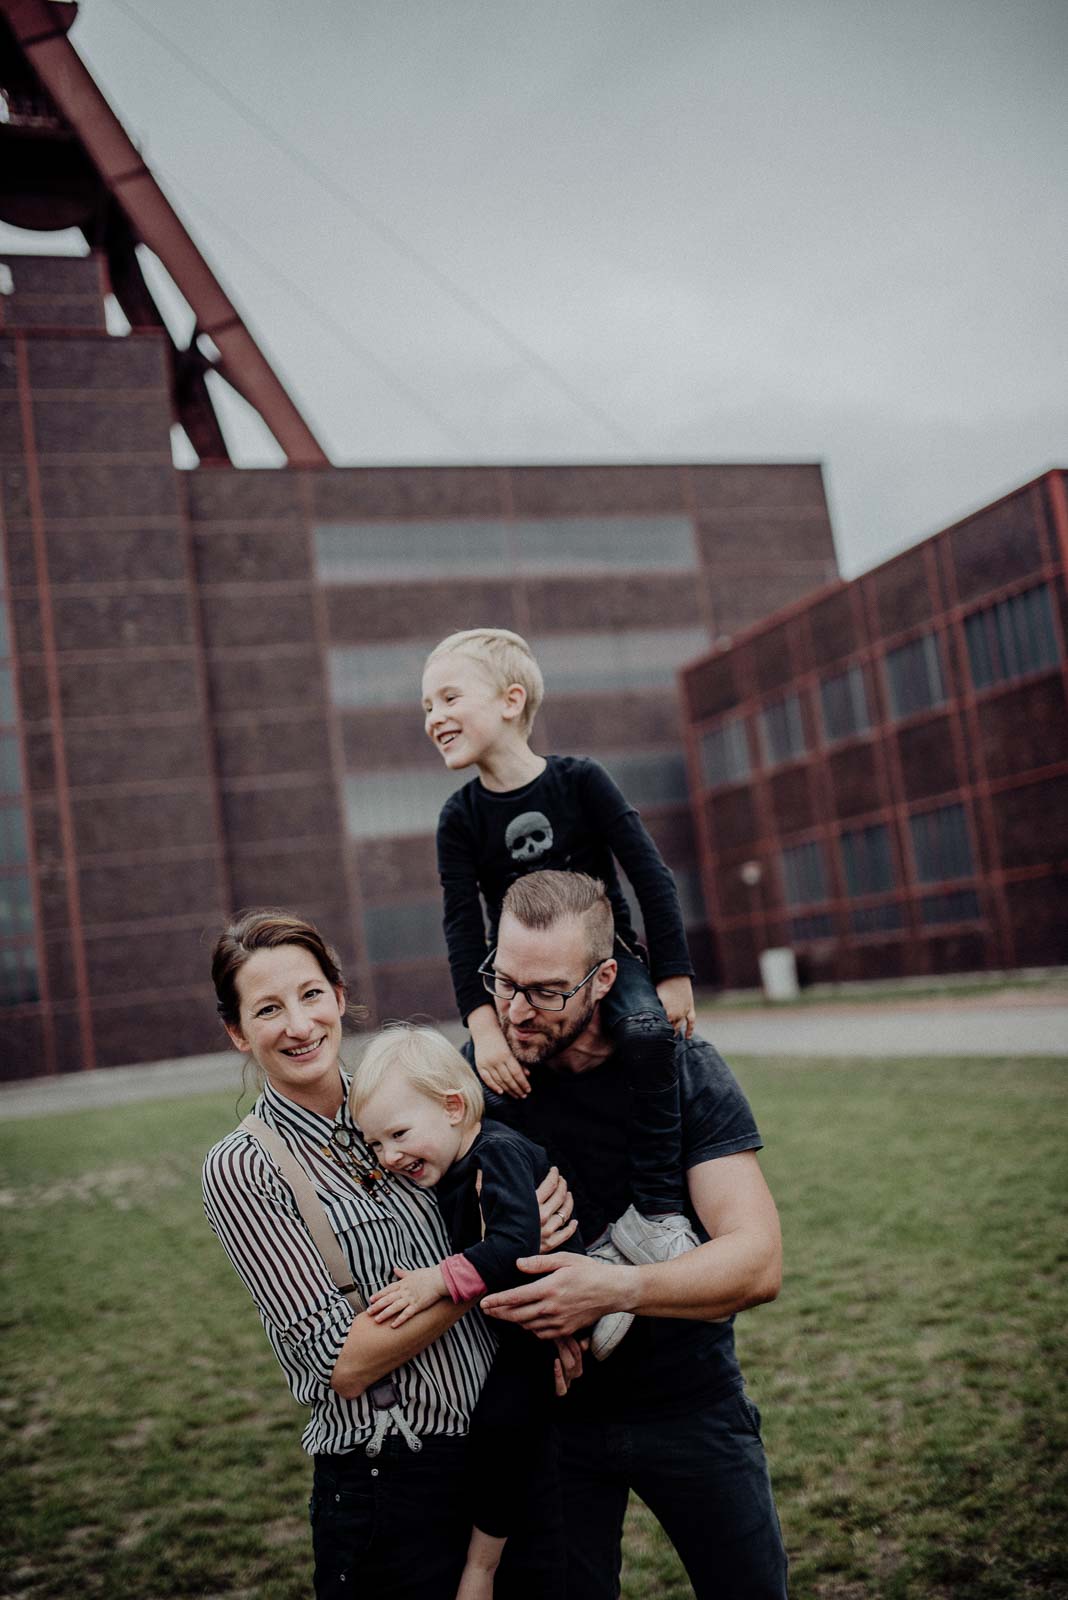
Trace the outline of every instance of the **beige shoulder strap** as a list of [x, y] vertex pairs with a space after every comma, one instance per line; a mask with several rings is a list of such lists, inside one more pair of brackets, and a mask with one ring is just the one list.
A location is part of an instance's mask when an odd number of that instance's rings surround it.
[[257, 1116], [250, 1114], [240, 1124], [261, 1146], [277, 1167], [292, 1191], [299, 1210], [336, 1286], [357, 1312], [365, 1310], [365, 1303], [351, 1279], [351, 1272], [313, 1184], [306, 1171], [277, 1131]]

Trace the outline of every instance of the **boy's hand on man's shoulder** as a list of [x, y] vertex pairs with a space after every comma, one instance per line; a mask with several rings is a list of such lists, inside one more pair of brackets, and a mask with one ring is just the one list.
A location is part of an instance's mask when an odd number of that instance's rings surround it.
[[529, 1074], [512, 1055], [502, 1037], [499, 1043], [488, 1044], [482, 1049], [475, 1045], [475, 1063], [479, 1076], [489, 1089], [499, 1094], [504, 1094], [514, 1098], [525, 1098], [530, 1092]]
[[684, 1037], [689, 1038], [693, 1035], [696, 1019], [692, 984], [689, 977], [681, 975], [665, 978], [656, 984], [657, 993], [672, 1027]]

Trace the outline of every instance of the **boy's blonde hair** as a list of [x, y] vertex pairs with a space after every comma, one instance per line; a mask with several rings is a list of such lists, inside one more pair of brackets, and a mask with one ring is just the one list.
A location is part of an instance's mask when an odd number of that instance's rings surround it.
[[526, 701], [522, 712], [515, 722], [521, 732], [529, 734], [538, 710], [544, 698], [544, 685], [542, 673], [527, 641], [516, 633], [506, 629], [478, 628], [454, 633], [443, 640], [429, 653], [426, 666], [442, 655], [454, 653], [465, 655], [481, 666], [497, 690], [502, 692], [512, 684], [518, 684], [526, 691]]
[[443, 1101], [446, 1095], [457, 1094], [463, 1098], [465, 1110], [462, 1126], [468, 1130], [481, 1120], [484, 1113], [484, 1097], [481, 1085], [474, 1071], [449, 1041], [434, 1028], [393, 1023], [372, 1037], [353, 1075], [349, 1093], [349, 1109], [358, 1124], [363, 1108], [387, 1079], [401, 1073], [419, 1093], [433, 1100]]

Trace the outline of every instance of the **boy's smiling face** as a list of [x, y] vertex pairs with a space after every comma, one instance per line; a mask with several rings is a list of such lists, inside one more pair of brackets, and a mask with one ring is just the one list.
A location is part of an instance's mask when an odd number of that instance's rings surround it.
[[429, 661], [423, 678], [422, 691], [426, 733], [441, 755], [448, 769], [457, 771], [480, 763], [498, 747], [503, 739], [512, 739], [517, 735], [516, 717], [523, 704], [522, 690], [517, 704], [515, 689], [499, 690], [476, 660], [462, 653], [451, 652]]

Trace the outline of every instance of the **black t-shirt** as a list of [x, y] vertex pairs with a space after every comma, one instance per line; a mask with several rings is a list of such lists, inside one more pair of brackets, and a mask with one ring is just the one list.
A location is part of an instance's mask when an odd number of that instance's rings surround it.
[[[627, 1144], [632, 1122], [629, 1090], [617, 1059], [613, 1056], [589, 1072], [577, 1074], [544, 1066], [532, 1070], [532, 1093], [522, 1101], [486, 1094], [488, 1116], [518, 1128], [543, 1147], [571, 1183], [584, 1239], [594, 1241], [630, 1204]], [[603, 1364], [587, 1358], [584, 1375], [568, 1395], [568, 1414], [622, 1420], [681, 1410], [741, 1386], [731, 1323], [712, 1324], [681, 1319], [639, 1317], [616, 1351]], [[687, 1170], [709, 1160], [763, 1146], [747, 1100], [728, 1066], [707, 1041], [694, 1039], [677, 1043], [682, 1119], [682, 1160]], [[708, 1237], [691, 1207], [689, 1215], [701, 1239]]]
[[600, 764], [586, 757], [549, 756], [544, 772], [529, 784], [507, 793], [490, 792], [477, 777], [451, 796], [441, 811], [437, 833], [438, 868], [444, 895], [444, 928], [457, 1004], [463, 1018], [489, 1000], [476, 971], [487, 955], [487, 934], [480, 894], [489, 916], [489, 945], [495, 943], [501, 903], [511, 882], [528, 872], [547, 869], [580, 871], [602, 880], [609, 895], [618, 935], [631, 947], [637, 940], [616, 867], [618, 861], [634, 889], [643, 915], [653, 981], [676, 975], [693, 975], [677, 893], [672, 877], [638, 815]]

